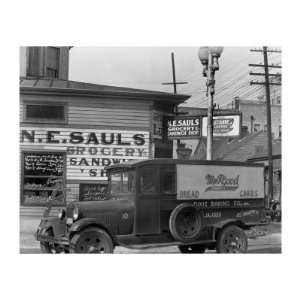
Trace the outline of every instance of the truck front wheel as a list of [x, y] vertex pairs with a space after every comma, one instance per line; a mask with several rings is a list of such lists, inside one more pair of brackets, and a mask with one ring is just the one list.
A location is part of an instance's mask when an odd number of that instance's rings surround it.
[[105, 230], [95, 227], [89, 227], [80, 232], [75, 234], [72, 238], [70, 244], [70, 253], [89, 253], [87, 254], [96, 253], [113, 253], [114, 247], [113, 242], [109, 234]]
[[248, 244], [247, 237], [244, 231], [239, 227], [235, 225], [230, 225], [220, 230], [220, 231], [217, 235], [217, 240], [216, 249], [218, 253], [245, 253], [247, 252]]

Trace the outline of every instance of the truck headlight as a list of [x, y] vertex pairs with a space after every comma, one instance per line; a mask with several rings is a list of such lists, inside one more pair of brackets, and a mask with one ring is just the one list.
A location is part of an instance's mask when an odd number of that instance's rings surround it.
[[75, 222], [78, 218], [79, 216], [79, 210], [77, 206], [75, 206], [73, 210], [73, 214], [72, 217]]
[[65, 216], [65, 208], [64, 210], [63, 208], [59, 210], [58, 214], [58, 218], [62, 220]]

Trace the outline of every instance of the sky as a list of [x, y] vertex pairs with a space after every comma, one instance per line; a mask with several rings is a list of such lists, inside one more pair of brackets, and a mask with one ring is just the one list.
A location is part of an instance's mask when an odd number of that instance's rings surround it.
[[[101, 84], [169, 92], [173, 93], [173, 85], [162, 85], [163, 82], [172, 82], [172, 76], [171, 52], [174, 52], [175, 59], [176, 81], [187, 81], [188, 84], [177, 86], [177, 93], [191, 95], [190, 99], [186, 101], [185, 105], [197, 107], [206, 107], [207, 103], [205, 79], [202, 75], [202, 66], [198, 58], [198, 51], [199, 47], [75, 47], [70, 50], [70, 61], [69, 78], [70, 80]], [[216, 72], [216, 92], [214, 102], [221, 107], [223, 107], [231, 103], [234, 97], [238, 96], [244, 99], [254, 100], [259, 96], [264, 95], [264, 87], [259, 85], [249, 85], [250, 80], [264, 80], [261, 76], [257, 77], [249, 75], [249, 71], [263, 72], [263, 68], [252, 68], [247, 65], [250, 63], [263, 63], [263, 55], [259, 52], [252, 52], [249, 50], [257, 47], [225, 47], [219, 60], [220, 70]], [[281, 64], [281, 53], [269, 53], [269, 64]], [[271, 92], [271, 97], [278, 95], [280, 87], [273, 86]], [[278, 72], [279, 69], [274, 69], [271, 71]]]

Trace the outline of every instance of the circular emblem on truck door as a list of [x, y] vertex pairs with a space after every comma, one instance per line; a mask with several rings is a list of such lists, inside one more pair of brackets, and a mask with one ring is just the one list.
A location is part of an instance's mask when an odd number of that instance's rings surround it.
[[128, 215], [129, 216], [127, 212], [124, 212], [122, 215], [122, 219], [128, 219]]
[[188, 203], [182, 203], [175, 208], [172, 212], [170, 216], [169, 223], [169, 228], [172, 235], [175, 239], [184, 242], [191, 242], [197, 240], [200, 234], [202, 227], [201, 216], [199, 211], [192, 205]]

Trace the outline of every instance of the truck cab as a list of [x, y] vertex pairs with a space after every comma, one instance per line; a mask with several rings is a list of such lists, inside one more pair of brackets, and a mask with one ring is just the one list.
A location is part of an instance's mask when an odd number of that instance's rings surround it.
[[95, 201], [75, 202], [68, 204], [65, 215], [66, 236], [69, 241], [68, 250], [72, 253], [111, 253], [116, 246], [121, 246], [141, 249], [151, 247], [171, 245], [177, 245], [182, 253], [201, 253], [208, 249], [215, 249], [221, 253], [234, 252], [243, 253], [247, 251], [247, 239], [244, 230], [254, 226], [266, 224], [264, 190], [264, 166], [259, 164], [232, 162], [185, 160], [163, 159], [154, 159], [141, 161], [132, 161], [108, 167], [108, 187], [105, 201]]

